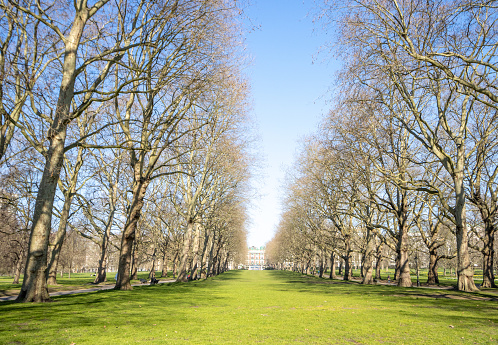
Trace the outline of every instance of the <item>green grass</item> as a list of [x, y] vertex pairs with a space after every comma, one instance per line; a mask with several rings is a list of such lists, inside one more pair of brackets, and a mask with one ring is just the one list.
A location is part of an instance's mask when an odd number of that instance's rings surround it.
[[54, 302], [43, 304], [21, 304], [9, 302], [0, 302], [0, 344], [127, 344], [144, 343], [167, 344], [251, 344], [255, 343], [276, 344], [302, 343], [307, 344], [378, 344], [496, 344], [498, 337], [498, 297], [491, 292], [471, 294], [453, 291], [382, 286], [367, 286], [306, 276], [291, 272], [275, 271], [230, 271], [218, 277], [201, 281], [135, 287], [133, 291], [124, 292], [112, 290], [53, 298]]
[[[93, 273], [72, 273], [70, 279], [66, 273], [63, 278], [57, 276], [57, 285], [49, 285], [49, 292], [75, 290], [92, 288], [96, 286], [111, 285], [115, 285], [115, 279], [114, 279], [116, 272], [107, 272], [107, 282], [101, 283], [97, 285], [92, 284], [95, 278], [96, 277], [90, 275]], [[0, 276], [0, 297], [5, 296], [13, 296], [18, 294], [22, 285], [22, 277], [21, 275], [20, 284], [12, 284], [13, 278], [12, 276]], [[145, 272], [138, 272], [137, 275], [139, 279], [148, 279], [149, 272], [143, 271]], [[156, 271], [156, 276], [159, 279], [169, 279], [172, 277], [172, 273], [168, 273], [168, 278], [164, 277], [160, 278], [161, 271]], [[131, 280], [132, 284], [141, 282], [138, 280]]]

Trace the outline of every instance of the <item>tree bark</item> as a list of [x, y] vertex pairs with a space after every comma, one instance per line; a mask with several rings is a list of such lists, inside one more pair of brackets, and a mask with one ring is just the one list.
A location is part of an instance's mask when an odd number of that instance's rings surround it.
[[72, 187], [71, 189], [65, 192], [65, 198], [63, 207], [60, 219], [58, 230], [56, 234], [55, 241], [51, 253], [47, 271], [47, 285], [57, 285], [57, 270], [60, 253], [62, 246], [64, 242], [66, 233], [67, 225], [69, 218], [70, 210], [74, 195]]
[[494, 272], [494, 256], [495, 252], [494, 250], [494, 246], [495, 226], [490, 222], [485, 223], [485, 231], [483, 240], [484, 244], [482, 251], [483, 257], [483, 278], [482, 287], [487, 288], [496, 288]]
[[399, 236], [397, 245], [398, 259], [397, 267], [399, 276], [397, 276], [398, 280], [397, 285], [401, 287], [411, 287], [412, 283], [410, 274], [409, 259], [409, 244], [408, 227], [405, 218], [399, 222]]
[[199, 224], [195, 224], [193, 229], [194, 233], [193, 251], [192, 256], [192, 264], [191, 275], [191, 279], [197, 279], [197, 276], [199, 264], [199, 251], [200, 231]]
[[366, 241], [365, 252], [363, 256], [363, 264], [362, 269], [364, 273], [363, 277], [362, 284], [374, 284], [373, 277], [373, 252], [374, 250], [373, 245], [374, 237], [370, 229], [367, 229], [366, 237]]
[[456, 201], [454, 211], [454, 215], [456, 226], [457, 258], [457, 275], [458, 283], [457, 287], [459, 291], [466, 291], [470, 292], [478, 290], [473, 280], [473, 269], [471, 266], [468, 247], [468, 232], [466, 220], [465, 194], [464, 179], [463, 173], [464, 169], [463, 162], [464, 162], [463, 153], [464, 155], [463, 149], [460, 149], [458, 153], [457, 171], [453, 177], [454, 181]]
[[168, 269], [168, 260], [166, 248], [164, 252], [163, 251], [162, 262], [161, 273], [161, 277], [167, 277]]
[[146, 180], [136, 179], [134, 188], [133, 189], [133, 196], [132, 203], [130, 207], [129, 214], [127, 218], [122, 236], [117, 280], [114, 289], [119, 290], [132, 290], [132, 287], [130, 283], [130, 273], [131, 259], [133, 247], [136, 236], [136, 231], [142, 208], [144, 204], [144, 199], [146, 191], [150, 181]]
[[320, 256], [320, 262], [319, 271], [320, 269], [319, 276], [321, 278], [323, 278], [324, 270], [326, 266], [324, 260], [323, 256], [324, 255]]
[[429, 262], [428, 275], [427, 284], [430, 285], [437, 285], [439, 284], [439, 280], [438, 276], [437, 267], [438, 258], [437, 249], [431, 249], [433, 248], [429, 249]]
[[204, 240], [203, 248], [201, 257], [200, 262], [201, 263], [200, 272], [201, 279], [205, 279], [207, 277], [208, 253], [209, 243], [212, 242], [211, 237], [207, 232], [206, 232]]
[[48, 132], [49, 147], [35, 205], [24, 277], [22, 287], [16, 301], [29, 302], [44, 302], [50, 300], [48, 292], [46, 276], [47, 266], [47, 255], [54, 199], [64, 155], [64, 148], [66, 137], [67, 126], [70, 121], [70, 109], [74, 94], [74, 87], [76, 75], [76, 56], [81, 37], [89, 14], [87, 8], [77, 9], [72, 28], [66, 41], [61, 85], [54, 119]]
[[24, 260], [24, 250], [21, 250], [18, 257], [17, 261], [15, 265], [14, 272], [14, 279], [12, 284], [19, 284], [20, 277], [22, 269], [22, 263]]
[[179, 267], [179, 271], [177, 281], [181, 281], [186, 282], [188, 279], [187, 268], [188, 260], [192, 239], [193, 226], [194, 226], [192, 219], [188, 219], [187, 224], [184, 242], [184, 244]]
[[330, 269], [331, 269], [329, 278], [332, 279], [336, 279], [336, 272], [335, 261], [335, 257], [334, 252], [331, 252], [330, 261]]
[[351, 256], [351, 251], [352, 253], [351, 247], [350, 238], [349, 236], [345, 236], [344, 245], [345, 243], [345, 255], [343, 256], [344, 264], [344, 269], [343, 280], [350, 280], [352, 277]]
[[130, 280], [134, 280], [138, 279], [138, 244], [136, 236], [133, 242], [133, 244], [131, 261]]
[[376, 261], [375, 270], [375, 275], [374, 279], [377, 280], [377, 281], [382, 279], [381, 276], [381, 271], [382, 253], [382, 243], [381, 243], [377, 246], [376, 251], [375, 257]]

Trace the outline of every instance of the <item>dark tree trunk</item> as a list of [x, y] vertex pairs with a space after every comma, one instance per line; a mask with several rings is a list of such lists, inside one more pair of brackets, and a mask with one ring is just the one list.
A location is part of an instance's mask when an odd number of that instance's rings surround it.
[[187, 224], [184, 242], [183, 250], [181, 255], [179, 271], [177, 281], [181, 281], [186, 282], [188, 279], [188, 273], [187, 271], [191, 244], [192, 240], [193, 228], [194, 224], [192, 219], [188, 219]]
[[335, 256], [333, 252], [332, 251], [330, 258], [330, 269], [331, 269], [329, 278], [331, 279], [335, 279], [336, 277], [335, 257]]
[[57, 285], [57, 268], [61, 250], [66, 234], [66, 230], [70, 212], [70, 209], [72, 202], [74, 194], [68, 191], [65, 194], [65, 199], [60, 219], [58, 230], [56, 234], [55, 241], [51, 251], [50, 258], [47, 270], [47, 285]]
[[[144, 202], [145, 195], [149, 182], [136, 178], [135, 179], [135, 184], [133, 190], [133, 195], [132, 204], [130, 205], [129, 212], [125, 225], [121, 241], [121, 248], [119, 258], [118, 274], [116, 284], [114, 289], [119, 290], [131, 290], [132, 288], [130, 281], [130, 270], [132, 253], [136, 236], [136, 230]], [[132, 274], [131, 279], [136, 279]], [[135, 252], [136, 252], [136, 243], [135, 245]], [[135, 257], [138, 253], [135, 253]]]
[[24, 252], [22, 249], [18, 255], [18, 257], [17, 262], [16, 262], [14, 270], [14, 279], [12, 284], [19, 284], [21, 272], [22, 270], [22, 263], [24, 260]]
[[106, 277], [107, 267], [107, 244], [105, 239], [101, 245], [101, 253], [99, 261], [99, 265], [97, 271], [96, 276], [93, 283], [96, 284], [102, 283], [107, 281]]
[[343, 257], [345, 268], [344, 266], [344, 271], [343, 280], [350, 280], [352, 277], [351, 255], [352, 250], [351, 249], [350, 237], [346, 235], [345, 240], [345, 254]]
[[324, 270], [326, 266], [325, 265], [323, 257], [321, 257], [320, 260], [320, 264], [319, 271], [320, 269], [319, 276], [321, 278], [323, 278]]
[[398, 282], [397, 285], [401, 287], [411, 287], [412, 285], [410, 273], [409, 260], [409, 244], [408, 227], [405, 220], [400, 220], [399, 227], [399, 236], [397, 246], [397, 254], [398, 258], [397, 265], [397, 275], [396, 277]]
[[139, 259], [138, 254], [138, 245], [136, 237], [133, 243], [133, 245], [131, 263], [130, 280], [134, 280], [138, 279], [138, 263]]
[[373, 270], [373, 245], [374, 237], [370, 229], [367, 229], [366, 237], [366, 241], [365, 252], [363, 256], [363, 261], [362, 270], [364, 273], [362, 284], [373, 284], [373, 274], [372, 276]]
[[496, 288], [494, 272], [494, 255], [495, 253], [494, 248], [495, 226], [490, 222], [486, 222], [485, 231], [483, 240], [484, 244], [482, 252], [483, 256], [483, 278], [482, 287], [487, 288]]
[[437, 267], [438, 258], [437, 249], [429, 249], [429, 262], [428, 275], [427, 284], [430, 285], [437, 285], [439, 284], [439, 280], [438, 276]]
[[152, 258], [151, 268], [149, 274], [148, 279], [155, 279], [156, 275], [156, 248], [154, 248]]
[[168, 263], [167, 254], [166, 250], [165, 250], [162, 257], [162, 264], [161, 273], [161, 277], [167, 277], [167, 272], [168, 274], [167, 268], [168, 270]]

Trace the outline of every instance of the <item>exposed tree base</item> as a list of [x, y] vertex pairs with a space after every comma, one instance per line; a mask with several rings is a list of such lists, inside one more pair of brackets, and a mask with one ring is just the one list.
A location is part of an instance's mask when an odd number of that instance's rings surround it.
[[50, 298], [49, 293], [47, 288], [45, 288], [39, 293], [35, 292], [29, 293], [25, 290], [21, 290], [16, 300], [16, 302], [27, 302], [42, 303], [49, 302], [53, 301]]
[[404, 277], [400, 277], [400, 279], [398, 281], [397, 286], [402, 287], [412, 287], [412, 282], [410, 277], [408, 278]]
[[462, 274], [458, 276], [458, 279], [457, 290], [462, 291], [468, 292], [472, 292], [479, 291], [474, 282], [472, 276], [467, 276]]
[[133, 290], [133, 288], [130, 283], [120, 286], [115, 285], [114, 290], [127, 291]]
[[481, 285], [482, 288], [497, 288], [498, 286], [494, 283], [495, 282], [488, 279], [484, 279]]
[[375, 283], [373, 278], [370, 274], [370, 277], [368, 277], [365, 275], [361, 283], [361, 284], [368, 285], [373, 285]]

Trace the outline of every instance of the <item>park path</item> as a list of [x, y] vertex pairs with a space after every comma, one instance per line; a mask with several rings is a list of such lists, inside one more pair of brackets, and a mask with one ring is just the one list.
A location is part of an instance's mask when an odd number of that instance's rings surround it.
[[[60, 296], [64, 295], [68, 295], [93, 292], [105, 290], [109, 290], [114, 288], [114, 285], [110, 284], [112, 285], [106, 285], [94, 287], [93, 288], [73, 290], [64, 291], [60, 291], [49, 293], [50, 297]], [[18, 295], [13, 295], [15, 296], [8, 296], [0, 297], [0, 302], [8, 301], [12, 301], [16, 299]], [[175, 282], [177, 280], [171, 279], [167, 280], [161, 280], [157, 283], [160, 284]], [[132, 284], [132, 286], [143, 286], [147, 284], [145, 284]]]

